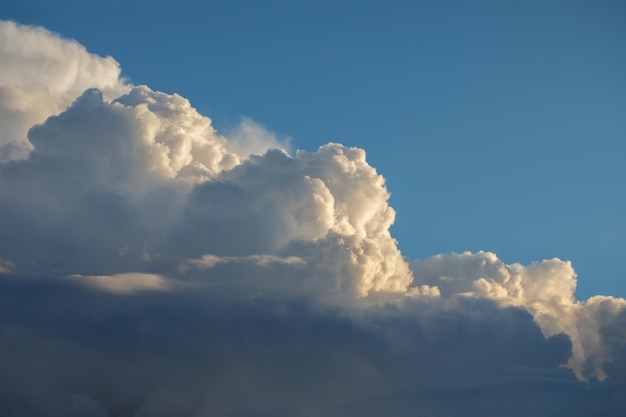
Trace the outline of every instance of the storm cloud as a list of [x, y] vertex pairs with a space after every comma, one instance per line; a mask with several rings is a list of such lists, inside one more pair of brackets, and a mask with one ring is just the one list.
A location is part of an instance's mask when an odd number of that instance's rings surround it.
[[75, 41], [65, 40], [43, 29], [0, 21], [0, 309], [0, 414], [10, 416], [381, 416], [482, 416], [625, 415], [626, 403], [626, 299], [601, 296], [579, 301], [574, 296], [577, 276], [570, 262], [554, 258], [525, 265], [505, 263], [491, 252], [444, 254], [421, 260], [405, 259], [389, 230], [395, 219], [384, 178], [367, 161], [365, 150], [329, 142], [314, 152], [298, 151], [293, 154], [268, 130], [245, 118], [229, 137], [217, 131], [209, 118], [197, 112], [185, 98], [130, 84], [120, 77], [120, 65], [112, 58], [96, 57]]

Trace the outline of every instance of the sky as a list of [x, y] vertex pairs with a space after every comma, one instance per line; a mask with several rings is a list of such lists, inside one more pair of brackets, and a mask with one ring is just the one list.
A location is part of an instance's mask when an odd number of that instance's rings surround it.
[[626, 125], [626, 41], [622, 2], [480, 2], [220, 1], [214, 2], [6, 1], [0, 7], [0, 396], [0, 414], [10, 416], [293, 416], [622, 415], [626, 412], [626, 290], [624, 244], [626, 197], [623, 192]]

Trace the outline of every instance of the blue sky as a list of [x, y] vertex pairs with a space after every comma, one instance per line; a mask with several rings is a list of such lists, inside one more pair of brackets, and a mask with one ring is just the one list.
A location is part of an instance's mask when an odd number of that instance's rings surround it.
[[626, 178], [626, 27], [623, 23], [626, 5], [619, 1], [498, 2], [247, 1], [169, 2], [41, 1], [5, 0], [0, 7], [0, 18], [41, 26], [84, 44], [91, 53], [114, 56], [131, 82], [185, 97], [220, 130], [227, 131], [238, 124], [241, 116], [249, 117], [283, 138], [290, 137], [292, 148], [313, 151], [330, 140], [366, 149], [368, 162], [385, 176], [397, 217], [392, 231], [404, 255], [418, 259], [439, 253], [486, 250], [495, 252], [503, 261], [525, 263], [555, 257], [571, 260], [579, 276], [577, 295], [582, 299], [594, 294], [626, 295], [626, 194], [623, 189]]

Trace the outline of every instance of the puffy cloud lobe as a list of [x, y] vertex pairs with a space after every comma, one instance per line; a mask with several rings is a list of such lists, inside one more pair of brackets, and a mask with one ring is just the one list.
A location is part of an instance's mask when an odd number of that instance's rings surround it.
[[388, 195], [383, 178], [366, 162], [363, 150], [328, 143], [315, 153], [298, 152], [295, 158], [278, 149], [261, 156], [255, 156], [215, 179], [199, 185], [193, 191], [184, 216], [184, 222], [169, 251], [181, 250], [195, 258], [209, 254], [247, 256], [258, 254], [274, 253], [306, 259], [311, 267], [309, 289], [315, 288], [320, 296], [338, 299], [362, 297], [379, 292], [401, 293], [406, 291], [412, 279], [411, 273], [389, 232], [395, 213], [387, 203]]
[[128, 195], [135, 194], [143, 188], [157, 186], [158, 182], [171, 178], [200, 181], [215, 177], [219, 173], [240, 163], [240, 157], [226, 149], [226, 139], [218, 135], [211, 125], [210, 119], [200, 115], [192, 108], [187, 100], [179, 96], [155, 92], [144, 86], [136, 87], [110, 104], [105, 102], [99, 90], [91, 89], [84, 92], [68, 110], [47, 120], [45, 124], [35, 127], [30, 134], [36, 153], [45, 157], [81, 163], [91, 170], [88, 186], [99, 185]]
[[[151, 91], [146, 87], [135, 87], [127, 94], [110, 103], [104, 101], [100, 90], [87, 89], [66, 111], [31, 129], [30, 139], [36, 147], [28, 159], [1, 166], [0, 188], [4, 197], [0, 209], [5, 210], [5, 221], [1, 225], [8, 235], [20, 235], [23, 242], [2, 241], [0, 249], [15, 261], [32, 264], [33, 250], [48, 258], [43, 263], [69, 273], [100, 274], [126, 272], [125, 268], [136, 268], [143, 264], [137, 261], [148, 259], [147, 248], [168, 232], [171, 224], [176, 223], [177, 213], [185, 203], [185, 196], [195, 182], [211, 178], [240, 162], [241, 157], [226, 149], [226, 140], [215, 132], [209, 119], [198, 114], [184, 98]], [[59, 254], [49, 250], [50, 246], [60, 248]], [[107, 269], [106, 265], [117, 265], [118, 269]]]
[[98, 88], [108, 101], [129, 89], [120, 78], [120, 68], [118, 63], [110, 57], [104, 58], [88, 53], [83, 46], [76, 42], [63, 39], [40, 27], [23, 26], [9, 21], [0, 21], [0, 60], [3, 64], [0, 68], [0, 123], [3, 127], [0, 131], [0, 162], [26, 157], [32, 148], [26, 137], [27, 130], [35, 124], [43, 122], [47, 117], [63, 110], [87, 88]]
[[[150, 257], [149, 250], [191, 258], [207, 255], [232, 256], [273, 255], [308, 258], [317, 275], [326, 275], [327, 285], [318, 285], [320, 293], [336, 293], [337, 297], [366, 296], [371, 292], [403, 292], [411, 281], [411, 273], [388, 230], [396, 215], [387, 202], [388, 195], [383, 178], [366, 162], [363, 150], [335, 144], [324, 145], [317, 153], [299, 152], [294, 159], [281, 149], [247, 159], [228, 150], [227, 139], [217, 134], [206, 117], [201, 116], [181, 97], [154, 92], [145, 87], [135, 87], [126, 95], [107, 104], [98, 90], [89, 89], [65, 111], [31, 130], [30, 136], [35, 148], [28, 160], [6, 165], [0, 185], [7, 196], [3, 205], [8, 215], [30, 224], [28, 217], [38, 219], [28, 228], [36, 240], [61, 237], [76, 250], [85, 252], [75, 261], [68, 260], [75, 254], [65, 253], [52, 262], [67, 273], [104, 274], [127, 272], [122, 269], [105, 270], [107, 265], [141, 268]], [[22, 248], [6, 245], [3, 250], [17, 260], [27, 262]], [[46, 253], [54, 243], [49, 241], [40, 248]], [[91, 266], [75, 265], [84, 258]], [[103, 237], [93, 243], [94, 234]]]
[[[600, 295], [583, 302], [574, 299], [576, 276], [570, 262], [552, 259], [526, 265], [506, 264], [488, 252], [441, 255], [408, 263], [389, 231], [395, 217], [383, 177], [367, 163], [364, 150], [330, 143], [313, 152], [287, 153], [270, 132], [246, 119], [228, 135], [222, 135], [184, 98], [122, 83], [116, 61], [87, 54], [83, 47], [42, 30], [3, 22], [0, 54], [12, 63], [0, 72], [0, 117], [17, 119], [20, 125], [2, 124], [5, 161], [0, 169], [0, 376], [0, 415], [133, 415], [416, 415], [485, 415], [505, 409], [507, 415], [585, 415], [623, 415], [624, 407], [626, 301]], [[11, 81], [11, 76], [30, 61], [50, 71], [31, 68]], [[28, 135], [30, 142], [18, 138], [35, 122]], [[24, 153], [11, 153], [23, 144]]]
[[611, 355], [607, 350], [605, 338], [602, 336], [604, 327], [617, 316], [626, 311], [626, 300], [610, 297], [597, 296], [583, 302], [575, 300], [576, 275], [570, 262], [557, 259], [546, 260], [525, 266], [518, 264], [507, 265], [494, 254], [487, 252], [472, 253], [466, 252], [462, 254], [438, 255], [422, 261], [413, 261], [412, 266], [417, 282], [438, 287], [443, 298], [447, 298], [459, 294], [477, 295], [495, 300], [504, 306], [516, 306], [525, 308], [532, 314], [546, 336], [565, 333], [571, 337], [573, 345], [573, 355], [568, 364], [582, 378], [595, 378], [604, 379], [606, 375], [603, 368], [605, 361], [611, 360]]
[[[141, 139], [147, 147], [151, 165], [150, 170], [168, 178], [189, 179], [193, 181], [200, 181], [213, 178], [223, 171], [233, 167], [241, 162], [242, 156], [228, 149], [228, 141], [218, 134], [211, 125], [211, 119], [201, 115], [190, 105], [189, 101], [175, 94], [171, 95], [153, 91], [146, 87], [134, 87], [129, 93], [115, 100], [114, 105], [119, 104], [133, 109], [134, 117], [142, 122], [144, 129]], [[268, 150], [261, 142], [259, 149]]]
[[[152, 252], [181, 248], [180, 255], [185, 258], [212, 255], [248, 256], [274, 254], [315, 258], [310, 264], [322, 274], [332, 276], [322, 291], [363, 297], [372, 292], [404, 292], [411, 280], [411, 273], [388, 230], [396, 215], [389, 205], [383, 178], [366, 162], [364, 150], [333, 144], [324, 146], [316, 153], [299, 152], [294, 158], [278, 150], [248, 159], [250, 151], [264, 151], [278, 143], [272, 135], [245, 119], [232, 141], [218, 134], [207, 117], [198, 114], [183, 97], [151, 91], [148, 87], [134, 87], [127, 93], [109, 103], [99, 89], [87, 89], [67, 110], [31, 130], [29, 137], [35, 148], [28, 160], [5, 167], [1, 185], [6, 195], [7, 224], [28, 223], [28, 233], [21, 234], [43, 243], [39, 248], [46, 253], [49, 246], [66, 247], [57, 258], [44, 261], [68, 273], [97, 274], [119, 273], [130, 267], [141, 268]], [[114, 86], [120, 72], [116, 62], [89, 55], [79, 44], [65, 41], [41, 29], [22, 27], [7, 22], [6, 27], [17, 32], [16, 36], [45, 38], [49, 44], [90, 62], [113, 62], [114, 72], [80, 68], [102, 82], [90, 82], [89, 75], [79, 76], [63, 97], [72, 97], [83, 85]], [[23, 245], [2, 248], [14, 260], [33, 264], [24, 255]], [[69, 257], [72, 250], [82, 251], [78, 259], [88, 259], [76, 271]], [[53, 81], [36, 73], [31, 78], [45, 86]], [[25, 51], [24, 56], [36, 59], [42, 51]], [[63, 235], [64, 246], [55, 241], [60, 231]], [[180, 209], [184, 210], [181, 225], [176, 224]], [[195, 187], [188, 202], [184, 199], [191, 187]], [[103, 266], [117, 264], [119, 269], [108, 270]], [[89, 242], [94, 235], [101, 236], [98, 243]], [[13, 58], [16, 68], [24, 64], [17, 58]], [[120, 253], [124, 255], [122, 262], [114, 262]], [[108, 94], [119, 91], [111, 87]], [[167, 241], [167, 234], [176, 237]]]

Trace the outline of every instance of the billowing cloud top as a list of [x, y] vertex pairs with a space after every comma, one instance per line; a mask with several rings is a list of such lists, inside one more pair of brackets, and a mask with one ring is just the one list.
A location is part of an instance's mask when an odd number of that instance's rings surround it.
[[116, 97], [129, 89], [120, 78], [120, 68], [118, 63], [110, 57], [104, 58], [88, 53], [83, 46], [75, 42], [63, 39], [42, 28], [20, 26], [12, 22], [1, 22], [0, 27], [0, 55], [2, 62], [0, 69], [0, 111], [2, 127], [0, 134], [0, 161], [26, 157], [32, 147], [26, 139], [27, 130], [35, 124], [43, 122], [47, 117], [63, 110], [70, 104], [87, 88], [98, 88], [109, 99]]
[[246, 118], [230, 137], [221, 134], [183, 98], [124, 82], [117, 61], [89, 54], [82, 46], [41, 29], [0, 21], [0, 300], [0, 415], [60, 416], [271, 415], [377, 416], [382, 415], [624, 415], [626, 403], [619, 394], [626, 386], [626, 300], [599, 296], [583, 301], [575, 300], [576, 275], [570, 263], [556, 258], [526, 265], [507, 265], [489, 252], [438, 255], [424, 260], [405, 260], [389, 230], [395, 218], [383, 177], [367, 162], [364, 150], [329, 142], [314, 152], [297, 151], [293, 157], [270, 132]]

